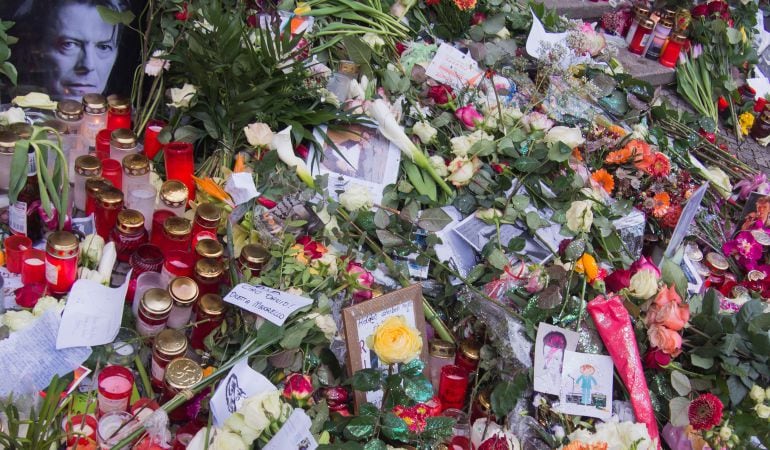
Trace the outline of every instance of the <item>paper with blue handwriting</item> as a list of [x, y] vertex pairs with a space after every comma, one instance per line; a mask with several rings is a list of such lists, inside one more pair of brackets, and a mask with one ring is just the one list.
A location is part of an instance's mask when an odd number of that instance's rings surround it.
[[296, 295], [259, 285], [252, 285], [245, 283], [240, 283], [224, 297], [224, 301], [242, 308], [250, 312], [254, 313], [278, 326], [282, 326], [288, 317], [294, 312], [304, 307], [311, 305], [313, 300], [309, 298]]
[[221, 427], [228, 418], [239, 409], [246, 398], [262, 393], [276, 390], [276, 388], [265, 376], [249, 367], [246, 357], [234, 365], [228, 374], [220, 383], [212, 397], [210, 405], [213, 416], [214, 426]]

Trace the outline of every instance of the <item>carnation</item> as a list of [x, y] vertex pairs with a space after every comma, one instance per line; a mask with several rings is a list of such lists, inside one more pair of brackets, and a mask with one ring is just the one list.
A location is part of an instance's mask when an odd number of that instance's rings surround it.
[[723, 405], [721, 401], [716, 395], [710, 393], [706, 393], [701, 395], [690, 403], [688, 410], [688, 416], [690, 423], [694, 430], [709, 430], [720, 423], [723, 415]]

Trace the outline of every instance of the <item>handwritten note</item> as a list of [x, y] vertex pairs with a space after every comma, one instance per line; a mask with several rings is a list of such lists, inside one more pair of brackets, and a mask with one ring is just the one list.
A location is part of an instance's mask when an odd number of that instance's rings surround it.
[[232, 198], [235, 205], [241, 205], [258, 196], [259, 193], [254, 182], [252, 174], [244, 172], [240, 172], [238, 173], [233, 173], [228, 179], [225, 185], [225, 190]]
[[244, 358], [235, 365], [233, 367], [217, 388], [211, 400], [210, 404], [213, 415], [214, 425], [221, 427], [230, 416], [239, 409], [246, 398], [262, 393], [276, 390], [276, 388], [265, 376], [249, 367], [247, 359]]
[[450, 45], [443, 42], [426, 70], [426, 75], [442, 83], [447, 84], [455, 88], [460, 89], [464, 88], [469, 85], [475, 85], [481, 81], [483, 72], [479, 68], [475, 60], [468, 54], [462, 52]]
[[57, 350], [56, 345], [57, 332], [61, 320], [57, 312], [50, 310], [28, 327], [11, 334], [7, 339], [0, 341], [0, 369], [3, 375], [0, 379], [0, 397], [6, 397], [11, 394], [20, 394], [38, 391], [46, 388], [54, 375], [63, 376], [71, 372], [86, 360], [91, 355], [91, 349], [87, 347], [70, 348], [65, 350]]
[[245, 283], [239, 284], [225, 296], [224, 301], [250, 311], [279, 326], [283, 325], [288, 316], [299, 309], [312, 304], [313, 300], [309, 298], [291, 294], [259, 285], [256, 286]]
[[296, 408], [278, 432], [266, 445], [261, 448], [264, 450], [276, 450], [293, 449], [312, 450], [316, 449], [318, 445], [310, 432], [310, 428], [312, 424], [311, 420], [304, 410]]
[[[121, 324], [124, 301], [128, 287], [128, 281], [118, 288], [110, 288], [90, 280], [77, 280], [71, 290], [62, 317], [61, 323], [56, 341], [56, 348], [61, 349], [75, 347], [101, 345], [113, 342], [118, 333]], [[131, 278], [128, 274], [126, 280]]]

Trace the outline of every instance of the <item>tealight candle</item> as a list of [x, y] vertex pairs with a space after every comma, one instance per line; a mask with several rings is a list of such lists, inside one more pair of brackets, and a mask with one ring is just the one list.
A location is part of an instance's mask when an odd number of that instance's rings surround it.
[[124, 411], [114, 411], [103, 415], [98, 423], [97, 433], [99, 448], [105, 450], [111, 448], [135, 430], [136, 426], [131, 424], [132, 415]]
[[134, 380], [133, 375], [130, 370], [122, 366], [114, 365], [106, 366], [99, 374], [98, 379], [98, 394], [97, 398], [98, 410], [101, 415], [114, 411], [127, 411]]

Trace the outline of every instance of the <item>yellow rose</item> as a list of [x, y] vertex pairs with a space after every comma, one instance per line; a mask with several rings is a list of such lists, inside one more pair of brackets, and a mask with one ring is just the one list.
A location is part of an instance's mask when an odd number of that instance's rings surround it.
[[387, 364], [404, 363], [408, 362], [418, 357], [422, 350], [423, 343], [419, 331], [408, 325], [403, 316], [394, 316], [389, 318], [379, 325], [375, 332], [367, 338], [367, 344], [369, 348], [373, 350], [381, 361]]

